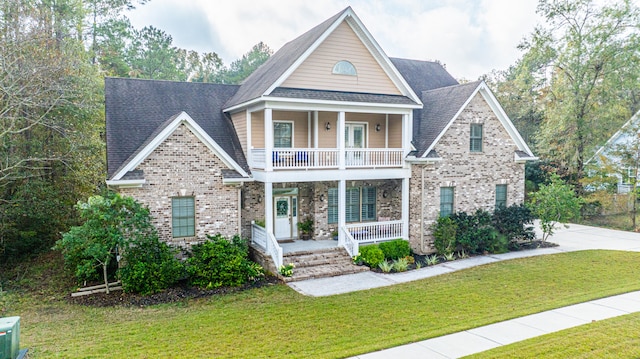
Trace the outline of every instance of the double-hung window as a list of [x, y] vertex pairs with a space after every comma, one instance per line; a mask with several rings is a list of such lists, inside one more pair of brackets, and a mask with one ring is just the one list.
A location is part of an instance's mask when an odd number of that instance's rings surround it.
[[482, 152], [483, 136], [483, 128], [482, 124], [471, 124], [470, 131], [470, 152]]
[[[346, 189], [345, 210], [346, 223], [369, 221], [376, 221], [376, 187], [352, 187]], [[338, 188], [330, 188], [328, 192], [328, 223], [338, 223]]]
[[274, 132], [274, 148], [291, 148], [293, 144], [293, 122], [273, 122]]
[[195, 235], [195, 204], [194, 197], [176, 197], [172, 199], [172, 233], [174, 238], [181, 237], [190, 237]]
[[454, 210], [454, 187], [440, 187], [440, 217], [444, 217], [448, 216], [452, 214]]
[[507, 186], [506, 184], [502, 184], [500, 185], [496, 185], [496, 195], [495, 193], [496, 198], [495, 207], [498, 208], [502, 207], [506, 207], [507, 203]]

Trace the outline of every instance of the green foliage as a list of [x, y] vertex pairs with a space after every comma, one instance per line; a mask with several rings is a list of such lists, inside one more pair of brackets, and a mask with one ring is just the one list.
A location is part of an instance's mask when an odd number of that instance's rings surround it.
[[436, 223], [432, 226], [432, 230], [434, 238], [434, 245], [438, 254], [445, 255], [443, 254], [451, 253], [455, 250], [456, 246], [456, 238], [457, 224], [451, 217], [447, 216], [448, 217], [439, 217]]
[[582, 202], [581, 198], [577, 197], [572, 187], [564, 182], [556, 175], [552, 175], [550, 184], [546, 185], [541, 185], [539, 191], [531, 195], [531, 200], [528, 204], [534, 215], [540, 219], [540, 225], [543, 232], [543, 236], [542, 240], [546, 241], [550, 235], [552, 235], [558, 223], [566, 223], [579, 217]]
[[98, 266], [102, 268], [102, 274], [105, 285], [108, 281], [108, 269], [114, 259], [118, 248], [127, 248], [130, 244], [143, 243], [147, 237], [156, 236], [155, 229], [151, 223], [148, 209], [143, 207], [131, 197], [123, 197], [113, 192], [107, 192], [104, 196], [91, 196], [87, 202], [79, 202], [76, 206], [84, 223], [79, 226], [72, 227], [69, 231], [63, 234], [63, 238], [57, 242], [55, 248], [62, 251], [67, 266], [75, 269], [76, 277], [80, 280], [89, 279], [95, 277]]
[[453, 252], [449, 253], [447, 253], [442, 256], [446, 261], [452, 261], [456, 259], [455, 253]]
[[239, 84], [258, 68], [262, 64], [267, 61], [273, 52], [267, 45], [261, 42], [253, 46], [253, 47], [250, 51], [242, 56], [242, 58], [232, 62], [228, 70], [224, 72], [221, 83], [230, 84]]
[[378, 264], [378, 267], [385, 273], [389, 273], [393, 269], [393, 265], [389, 262], [385, 260], [384, 260]]
[[451, 215], [451, 219], [457, 224], [456, 241], [457, 248], [471, 254], [476, 253], [482, 253], [489, 250], [496, 238], [497, 232], [492, 225], [492, 217], [490, 213], [479, 208], [472, 216], [464, 212], [458, 212]]
[[498, 208], [494, 211], [492, 220], [494, 228], [501, 234], [505, 236], [508, 241], [516, 241], [531, 240], [535, 239], [535, 233], [532, 225], [533, 223], [534, 217], [531, 211], [527, 206], [522, 204], [503, 207]]
[[[439, 263], [439, 256], [434, 254], [435, 255], [427, 256], [425, 260], [427, 265], [435, 265]], [[450, 251], [449, 253], [451, 253]]]
[[397, 272], [403, 272], [407, 270], [408, 269], [409, 261], [405, 258], [400, 258], [393, 260], [392, 265], [393, 270]]
[[199, 287], [208, 288], [216, 288], [224, 286], [239, 286], [251, 280], [255, 280], [263, 275], [262, 269], [249, 260], [247, 243], [238, 236], [236, 236], [229, 240], [219, 234], [215, 236], [208, 236], [208, 240], [192, 247], [191, 254], [187, 261], [187, 270], [191, 284]]
[[173, 250], [165, 243], [159, 241], [157, 235], [151, 235], [143, 238], [133, 243], [129, 242], [127, 247], [122, 249], [124, 266], [118, 272], [121, 281], [125, 292], [133, 292], [145, 295], [155, 293], [171, 286], [181, 279], [185, 277], [184, 265], [175, 257], [175, 250]]
[[401, 239], [394, 240], [380, 243], [378, 246], [383, 253], [385, 259], [389, 260], [393, 260], [406, 257], [410, 255], [411, 251], [410, 247], [409, 242]]
[[297, 225], [298, 228], [302, 234], [311, 235], [309, 234], [313, 233], [314, 227], [314, 222], [312, 218], [311, 217], [307, 217], [302, 221], [298, 222]]
[[279, 273], [285, 277], [291, 277], [293, 274], [293, 270], [295, 267], [293, 263], [290, 263], [286, 265], [281, 265], [279, 269]]
[[380, 263], [384, 261], [384, 254], [380, 248], [376, 245], [369, 245], [365, 246], [361, 246], [359, 251], [360, 256], [365, 264], [371, 268], [376, 268]]

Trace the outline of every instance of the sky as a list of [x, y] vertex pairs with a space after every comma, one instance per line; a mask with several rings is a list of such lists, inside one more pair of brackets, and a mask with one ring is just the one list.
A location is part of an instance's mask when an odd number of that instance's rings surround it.
[[449, 72], [457, 79], [475, 80], [493, 70], [505, 70], [523, 54], [517, 49], [518, 44], [533, 31], [535, 27], [541, 20], [535, 12], [538, 0], [308, 0], [152, 0], [127, 14], [135, 28], [140, 28], [149, 25], [159, 28], [173, 37], [174, 45], [184, 49], [202, 52], [216, 52], [227, 65], [249, 51], [256, 44], [263, 40], [274, 51], [350, 5], [369, 31], [388, 56], [420, 60], [437, 60], [444, 64]]

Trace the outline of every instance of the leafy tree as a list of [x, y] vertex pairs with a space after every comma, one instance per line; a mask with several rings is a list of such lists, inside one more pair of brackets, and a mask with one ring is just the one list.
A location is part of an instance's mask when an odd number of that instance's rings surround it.
[[636, 230], [638, 179], [640, 167], [640, 122], [636, 121], [635, 123], [630, 122], [629, 125], [624, 127], [622, 131], [622, 135], [624, 140], [614, 144], [611, 153], [614, 158], [611, 162], [619, 176], [627, 183], [631, 184], [631, 189], [629, 197], [631, 204], [629, 211], [630, 216], [632, 220], [633, 229]]
[[163, 31], [152, 26], [147, 26], [140, 30], [134, 30], [132, 43], [127, 50], [126, 57], [130, 65], [131, 69], [129, 76], [150, 79], [179, 80], [183, 77], [178, 68], [178, 49], [172, 43], [172, 37]]
[[601, 3], [594, 0], [541, 0], [536, 11], [544, 17], [546, 26], [536, 28], [535, 32], [520, 46], [526, 53], [519, 65], [521, 74], [529, 71], [530, 87], [544, 104], [544, 119], [537, 137], [539, 154], [558, 163], [560, 168], [565, 168], [575, 183], [584, 176], [585, 157], [593, 150], [592, 144], [601, 143], [630, 116], [629, 110], [632, 106], [631, 94], [638, 89], [638, 50], [640, 46], [639, 30], [640, 12], [635, 3], [625, 0]]
[[572, 186], [563, 182], [557, 174], [552, 174], [550, 178], [550, 183], [541, 185], [539, 190], [531, 195], [531, 201], [527, 204], [534, 214], [540, 221], [540, 225], [543, 232], [542, 240], [546, 241], [554, 232], [558, 223], [566, 223], [578, 217], [580, 213], [582, 199], [577, 196]]
[[267, 45], [261, 42], [253, 46], [253, 47], [250, 51], [242, 56], [242, 58], [232, 62], [228, 70], [223, 75], [221, 83], [230, 84], [239, 84], [252, 73], [270, 57], [273, 52]]
[[62, 251], [67, 265], [75, 268], [75, 272], [78, 279], [87, 279], [95, 275], [97, 268], [101, 268], [104, 282], [109, 294], [108, 281], [108, 270], [111, 263], [116, 257], [119, 250], [125, 249], [132, 243], [145, 243], [148, 237], [157, 236], [149, 215], [149, 211], [131, 197], [123, 197], [116, 193], [109, 192], [104, 196], [91, 196], [87, 202], [79, 202], [76, 206], [84, 223], [79, 226], [72, 227], [68, 232], [63, 234], [63, 238], [57, 242], [55, 248]]

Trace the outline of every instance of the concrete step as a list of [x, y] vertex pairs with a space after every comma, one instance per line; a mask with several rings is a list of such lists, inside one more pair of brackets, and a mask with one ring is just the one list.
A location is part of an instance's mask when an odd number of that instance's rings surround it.
[[368, 267], [353, 265], [352, 260], [344, 248], [332, 248], [319, 250], [288, 253], [283, 256], [283, 261], [285, 264], [292, 263], [295, 265], [292, 277], [282, 277], [283, 280], [287, 282], [335, 276], [356, 273], [368, 270]]

